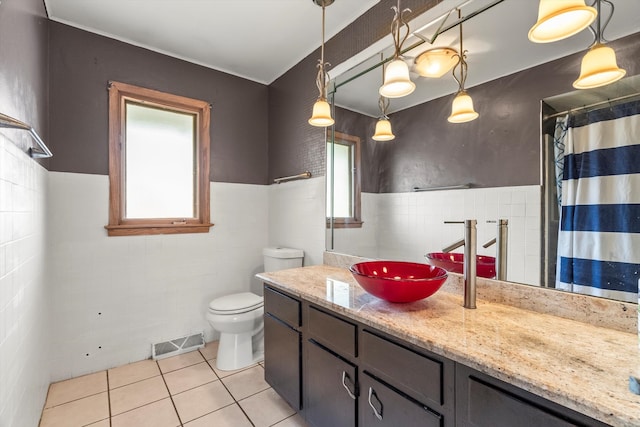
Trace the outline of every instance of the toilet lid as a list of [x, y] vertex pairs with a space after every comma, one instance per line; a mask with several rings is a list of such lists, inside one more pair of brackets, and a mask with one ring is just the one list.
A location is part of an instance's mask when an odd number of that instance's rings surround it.
[[240, 312], [247, 312], [262, 307], [264, 303], [263, 297], [257, 295], [250, 292], [244, 292], [242, 293], [238, 293], [225, 296], [212, 300], [209, 305], [209, 311], [224, 314], [232, 314]]

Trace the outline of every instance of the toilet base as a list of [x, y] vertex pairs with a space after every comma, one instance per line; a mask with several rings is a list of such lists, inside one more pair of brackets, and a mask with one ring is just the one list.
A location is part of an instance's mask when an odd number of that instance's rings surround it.
[[[264, 350], [262, 344], [255, 341], [262, 340], [264, 336], [260, 333], [258, 338], [253, 333], [239, 334], [233, 334], [221, 333], [216, 362], [216, 368], [225, 371], [241, 369], [252, 365], [264, 360]], [[253, 351], [255, 345], [256, 351]]]

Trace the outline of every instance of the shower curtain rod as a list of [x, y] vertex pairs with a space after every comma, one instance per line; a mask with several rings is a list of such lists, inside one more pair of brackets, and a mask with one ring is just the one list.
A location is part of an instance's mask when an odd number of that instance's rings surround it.
[[554, 118], [575, 112], [588, 109], [594, 107], [602, 105], [611, 104], [611, 103], [635, 97], [640, 95], [640, 93], [636, 93], [632, 94], [626, 95], [602, 101], [583, 106], [570, 109], [565, 111], [552, 114], [544, 117], [544, 120]]

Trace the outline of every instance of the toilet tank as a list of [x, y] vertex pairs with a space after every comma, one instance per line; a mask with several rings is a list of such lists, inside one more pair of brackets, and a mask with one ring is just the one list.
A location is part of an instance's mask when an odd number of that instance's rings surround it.
[[286, 248], [280, 247], [269, 247], [263, 249], [264, 264], [265, 272], [274, 271], [292, 268], [302, 267], [304, 255], [303, 251], [299, 249]]

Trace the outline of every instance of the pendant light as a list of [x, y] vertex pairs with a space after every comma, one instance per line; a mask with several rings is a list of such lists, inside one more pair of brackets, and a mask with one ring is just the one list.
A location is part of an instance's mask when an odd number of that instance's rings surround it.
[[331, 65], [324, 62], [325, 16], [325, 7], [331, 5], [335, 0], [313, 0], [315, 4], [322, 7], [322, 33], [321, 56], [317, 64], [318, 72], [316, 82], [319, 92], [319, 97], [313, 106], [312, 115], [308, 122], [310, 125], [320, 127], [326, 127], [334, 124], [334, 120], [331, 115], [331, 108], [326, 98], [326, 88], [327, 74], [325, 68], [326, 66]]
[[431, 78], [440, 78], [451, 70], [458, 63], [457, 51], [449, 47], [438, 47], [432, 49], [426, 50], [416, 57], [414, 69], [420, 76]]
[[[597, 7], [598, 13], [596, 30], [594, 32], [595, 39], [594, 43], [582, 60], [581, 65], [581, 70], [579, 78], [573, 83], [573, 87], [577, 89], [588, 89], [607, 85], [621, 79], [626, 74], [625, 70], [618, 67], [616, 57], [614, 50], [603, 43], [603, 33], [613, 14], [614, 10], [614, 6], [609, 0], [597, 0]], [[611, 14], [601, 29], [601, 5], [602, 1], [608, 4], [611, 8]]]
[[[378, 141], [388, 141], [393, 140], [395, 136], [392, 131], [391, 124], [387, 112], [390, 102], [388, 98], [381, 96], [380, 95], [378, 104], [380, 109], [381, 113], [376, 124], [374, 134], [372, 137], [373, 140]], [[382, 80], [384, 83], [385, 77], [385, 70], [383, 65], [382, 68]], [[381, 52], [381, 60], [384, 58]]]
[[586, 6], [584, 0], [540, 0], [538, 15], [538, 20], [529, 31], [528, 36], [530, 41], [538, 43], [545, 43], [557, 41], [571, 36], [581, 31], [590, 25], [596, 19], [597, 11], [592, 7]]
[[[409, 35], [410, 30], [408, 25], [404, 20], [403, 15], [412, 11], [409, 9], [402, 10], [400, 6], [400, 0], [398, 0], [397, 5], [392, 7], [395, 13], [391, 25], [391, 33], [393, 37], [395, 49], [393, 59], [386, 67], [385, 78], [383, 84], [379, 90], [379, 94], [386, 98], [398, 98], [411, 94], [415, 89], [415, 85], [410, 79], [409, 68], [405, 61], [401, 58], [401, 53], [402, 45]], [[400, 33], [402, 28], [406, 28], [406, 32], [402, 38]]]
[[[454, 67], [452, 73], [454, 78], [459, 85], [459, 89], [453, 101], [451, 114], [447, 120], [451, 123], [462, 123], [471, 121], [476, 119], [480, 115], [474, 110], [472, 98], [467, 93], [464, 88], [467, 74], [466, 52], [463, 48], [463, 42], [462, 23], [459, 24], [460, 38], [460, 50], [456, 55], [458, 59], [458, 63]], [[459, 67], [460, 71], [460, 77], [456, 77], [456, 71]], [[461, 12], [458, 8], [458, 18], [461, 19]]]

